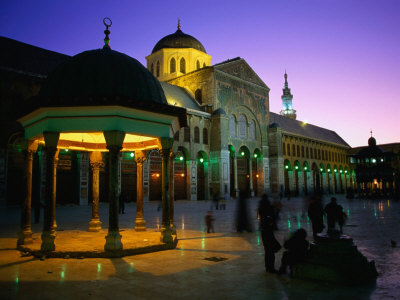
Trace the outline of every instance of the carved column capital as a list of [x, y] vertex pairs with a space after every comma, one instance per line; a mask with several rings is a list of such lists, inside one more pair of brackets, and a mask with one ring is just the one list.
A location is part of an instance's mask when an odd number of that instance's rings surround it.
[[142, 151], [135, 151], [135, 162], [138, 164], [143, 164], [146, 160], [147, 159], [145, 153]]

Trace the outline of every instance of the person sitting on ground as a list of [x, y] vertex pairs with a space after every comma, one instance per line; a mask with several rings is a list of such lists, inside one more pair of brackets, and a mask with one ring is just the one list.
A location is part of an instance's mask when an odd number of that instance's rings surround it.
[[284, 248], [288, 249], [283, 253], [281, 261], [281, 266], [278, 272], [280, 274], [285, 274], [286, 272], [287, 266], [289, 266], [292, 272], [293, 265], [302, 261], [306, 258], [309, 248], [309, 244], [306, 238], [307, 234], [304, 229], [300, 228], [295, 232], [291, 238], [284, 243]]

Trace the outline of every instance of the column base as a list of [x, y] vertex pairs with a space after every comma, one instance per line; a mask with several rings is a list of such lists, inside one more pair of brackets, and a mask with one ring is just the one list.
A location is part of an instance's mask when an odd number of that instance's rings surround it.
[[102, 222], [97, 219], [92, 219], [89, 223], [89, 227], [88, 231], [91, 232], [97, 232], [101, 231], [102, 228], [101, 227]]
[[106, 239], [106, 243], [104, 247], [105, 251], [116, 251], [124, 249], [121, 241], [121, 237], [122, 237], [118, 231], [109, 231], [107, 236], [105, 237]]
[[31, 230], [26, 230], [28, 231], [23, 231], [19, 232], [18, 237], [17, 243], [17, 247], [21, 245], [25, 245], [32, 244], [33, 242], [32, 238], [32, 234]]
[[144, 218], [136, 218], [135, 225], [135, 231], [146, 231], [146, 220], [145, 222]]
[[43, 252], [47, 252], [54, 251], [55, 249], [55, 245], [54, 241], [56, 237], [56, 235], [55, 231], [44, 231], [41, 236], [42, 241], [41, 246], [41, 251]]
[[237, 189], [235, 191], [236, 198], [239, 198], [240, 191], [241, 190]]
[[255, 196], [255, 194], [254, 190], [250, 190], [250, 196], [253, 197]]
[[161, 231], [161, 236], [160, 241], [164, 243], [170, 244], [175, 242], [176, 238], [176, 235], [174, 236], [173, 232], [170, 227], [166, 228], [162, 228]]

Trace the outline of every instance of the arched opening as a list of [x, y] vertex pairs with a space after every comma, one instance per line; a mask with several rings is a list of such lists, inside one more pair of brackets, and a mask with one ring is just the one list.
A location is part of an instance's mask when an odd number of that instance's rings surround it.
[[207, 66], [205, 65], [207, 64], [203, 63], [203, 68]]
[[184, 74], [186, 73], [186, 62], [184, 58], [181, 58], [180, 63], [180, 72]]
[[246, 191], [248, 194], [250, 191], [250, 178], [249, 169], [250, 153], [249, 149], [245, 146], [242, 146], [239, 150], [237, 158], [237, 171], [238, 189], [241, 191]]
[[295, 197], [299, 196], [300, 190], [300, 182], [299, 178], [301, 173], [301, 167], [299, 161], [295, 161], [294, 166], [293, 174], [294, 186], [294, 190], [293, 192]]
[[234, 116], [232, 115], [231, 114], [229, 123], [230, 135], [232, 137], [236, 137], [236, 121]]
[[309, 184], [310, 168], [308, 163], [304, 161], [302, 170], [303, 172], [304, 190], [304, 194], [307, 195], [308, 195], [309, 191], [308, 184]]
[[176, 72], [176, 62], [175, 58], [172, 58], [170, 61], [170, 72], [171, 74]]
[[162, 159], [158, 150], [153, 150], [150, 152], [149, 159], [149, 172], [150, 170], [149, 179], [150, 183], [149, 184], [149, 192], [150, 190], [149, 198], [150, 200], [154, 200], [161, 201], [162, 195]]
[[150, 69], [151, 72], [154, 76], [154, 65], [152, 62]]
[[203, 128], [203, 143], [204, 145], [208, 145], [208, 132], [207, 128]]
[[247, 139], [247, 124], [246, 117], [244, 115], [240, 115], [238, 119], [238, 124], [239, 138], [243, 139]]
[[202, 93], [201, 89], [197, 89], [195, 92], [195, 98], [201, 105], [202, 103]]
[[122, 152], [121, 157], [121, 193], [124, 198], [126, 202], [132, 202], [132, 201], [136, 202], [137, 194], [137, 165], [135, 159], [134, 152]]
[[190, 142], [190, 129], [191, 128], [187, 127], [182, 128], [184, 129], [184, 142]]
[[186, 149], [182, 147], [178, 147], [178, 151], [175, 155], [174, 164], [174, 199], [177, 200], [183, 200], [187, 199], [187, 161], [188, 153], [187, 149]]
[[196, 126], [194, 129], [194, 142], [196, 143], [200, 143], [200, 134], [199, 127]]
[[197, 59], [196, 64], [196, 70], [199, 70], [200, 68], [200, 63]]
[[323, 193], [322, 192], [322, 188], [321, 173], [321, 168], [317, 168], [319, 167], [314, 163], [313, 163], [311, 168], [312, 170], [312, 180], [314, 193], [319, 194]]
[[205, 200], [206, 198], [206, 191], [208, 191], [208, 186], [206, 186], [206, 178], [208, 171], [208, 159], [207, 155], [204, 151], [200, 151], [197, 155], [197, 200]]
[[290, 186], [290, 178], [292, 174], [292, 169], [289, 160], [285, 160], [284, 165], [284, 193], [286, 197], [290, 197], [291, 193]]
[[159, 61], [157, 61], [156, 68], [156, 77], [159, 77], [160, 75], [160, 65]]
[[228, 146], [228, 147], [230, 158], [230, 193], [231, 197], [236, 197], [235, 184], [235, 179], [236, 173], [235, 175], [234, 161], [236, 153], [235, 152], [235, 148], [231, 145]]
[[263, 193], [262, 186], [263, 174], [262, 169], [258, 169], [261, 164], [260, 162], [262, 159], [261, 151], [259, 149], [255, 149], [252, 156], [252, 177], [254, 194], [255, 196], [260, 195]]

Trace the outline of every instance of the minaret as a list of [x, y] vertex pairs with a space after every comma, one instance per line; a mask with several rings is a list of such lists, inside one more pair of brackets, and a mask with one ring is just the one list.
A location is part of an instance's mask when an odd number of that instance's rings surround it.
[[283, 108], [280, 112], [281, 115], [294, 119], [296, 119], [296, 109], [295, 111], [292, 107], [292, 103], [293, 95], [292, 95], [289, 87], [288, 86], [287, 75], [286, 70], [284, 75], [285, 81], [285, 85], [283, 91], [283, 95], [281, 96]]

